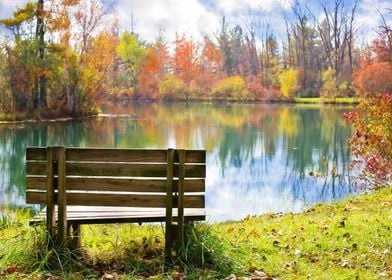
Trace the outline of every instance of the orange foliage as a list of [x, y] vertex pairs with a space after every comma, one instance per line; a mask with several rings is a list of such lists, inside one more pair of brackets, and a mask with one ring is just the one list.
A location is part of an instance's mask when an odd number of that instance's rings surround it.
[[206, 36], [204, 39], [204, 44], [200, 61], [201, 61], [200, 68], [201, 74], [200, 76], [201, 80], [199, 83], [205, 92], [210, 90], [213, 84], [216, 84], [218, 80], [222, 78], [220, 71], [222, 68], [222, 54], [220, 49]]
[[365, 98], [362, 99], [359, 106], [361, 112], [351, 112], [345, 116], [348, 120], [352, 122], [355, 130], [355, 135], [351, 137], [350, 142], [353, 153], [356, 158], [355, 162], [359, 163], [363, 170], [363, 175], [373, 183], [377, 185], [388, 184], [392, 181], [392, 94], [392, 47], [389, 43], [391, 38], [386, 37], [392, 35], [392, 33], [389, 29], [385, 34], [381, 34], [380, 38], [374, 41], [361, 63], [361, 68], [354, 73], [354, 78], [353, 82], [355, 86]]
[[359, 91], [363, 95], [372, 95], [378, 93], [392, 92], [392, 64], [387, 62], [376, 62], [363, 67], [354, 73], [354, 79], [353, 81], [354, 85]]
[[157, 99], [157, 86], [159, 78], [159, 71], [161, 68], [161, 62], [162, 62], [157, 53], [155, 49], [149, 48], [147, 51], [147, 57], [146, 62], [142, 65], [140, 73], [138, 79], [138, 84], [139, 90], [144, 97], [148, 99]]
[[176, 33], [175, 47], [174, 51], [173, 64], [173, 72], [175, 76], [179, 78], [184, 82], [186, 87], [190, 87], [189, 86], [193, 80], [197, 80], [200, 74], [199, 60], [197, 56], [196, 57], [197, 48], [196, 44], [190, 39], [187, 39], [184, 34], [180, 37]]

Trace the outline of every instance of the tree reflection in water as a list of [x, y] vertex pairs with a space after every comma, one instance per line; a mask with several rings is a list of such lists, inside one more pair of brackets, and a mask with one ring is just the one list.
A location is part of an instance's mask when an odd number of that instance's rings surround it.
[[108, 105], [104, 110], [104, 116], [64, 122], [36, 123], [28, 123], [21, 125], [4, 125], [0, 127], [0, 204], [24, 205], [25, 181], [25, 147], [33, 146], [62, 145], [80, 147], [156, 148], [176, 147], [180, 148], [202, 148], [207, 150], [207, 212], [211, 220], [242, 219], [247, 213], [254, 214], [269, 211], [299, 211], [305, 207], [318, 202], [341, 199], [351, 192], [349, 163], [350, 159], [346, 140], [351, 134], [350, 126], [342, 116], [347, 109], [341, 107], [327, 106], [224, 104], [177, 103], [175, 104], [140, 104]]

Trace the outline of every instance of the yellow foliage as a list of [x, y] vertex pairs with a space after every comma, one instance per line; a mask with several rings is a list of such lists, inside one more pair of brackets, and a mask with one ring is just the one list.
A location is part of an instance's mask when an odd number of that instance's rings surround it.
[[182, 81], [182, 80], [179, 79], [170, 74], [167, 74], [164, 78], [164, 79], [159, 82], [158, 85], [159, 92], [162, 99], [170, 100], [181, 99], [184, 89], [184, 85]]
[[323, 87], [322, 85], [321, 93], [322, 97], [336, 97], [337, 93], [337, 84], [336, 79], [335, 70], [331, 69], [327, 69], [322, 73], [322, 77]]
[[280, 89], [284, 97], [290, 98], [293, 97], [295, 93], [298, 89], [297, 80], [297, 71], [292, 69], [288, 69], [279, 74]]
[[216, 100], [240, 100], [246, 98], [248, 95], [248, 90], [247, 90], [245, 82], [243, 78], [239, 76], [233, 76], [225, 79], [219, 82], [213, 87], [212, 92], [212, 98]]

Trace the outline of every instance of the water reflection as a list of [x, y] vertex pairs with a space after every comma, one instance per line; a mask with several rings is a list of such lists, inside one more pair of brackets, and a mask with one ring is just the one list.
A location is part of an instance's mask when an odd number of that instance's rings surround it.
[[0, 204], [24, 205], [25, 180], [24, 155], [26, 146], [64, 145], [68, 146], [158, 148], [174, 147], [207, 149], [207, 212], [211, 220], [242, 219], [247, 213], [254, 214], [269, 211], [297, 211], [317, 202], [343, 198], [351, 191], [348, 164], [350, 157], [347, 147], [346, 139], [351, 133], [349, 125], [342, 116], [345, 108], [328, 106], [321, 107], [313, 106], [222, 104], [126, 104], [119, 106], [108, 105], [104, 110], [104, 116], [74, 121], [55, 123], [28, 124], [0, 127]]

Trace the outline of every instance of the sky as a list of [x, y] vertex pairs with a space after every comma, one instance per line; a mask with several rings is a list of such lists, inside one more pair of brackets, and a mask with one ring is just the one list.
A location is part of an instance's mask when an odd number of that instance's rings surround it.
[[[294, 0], [101, 0], [105, 10], [114, 12], [118, 15], [121, 31], [130, 30], [133, 22], [134, 31], [147, 41], [152, 41], [162, 31], [169, 42], [174, 40], [176, 32], [190, 34], [194, 39], [199, 40], [208, 34], [216, 34], [223, 16], [225, 16], [228, 23], [232, 25], [239, 24], [244, 25], [249, 19], [248, 14], [257, 12], [262, 14], [266, 17], [272, 31], [279, 41], [284, 36], [285, 28], [283, 14], [289, 14]], [[380, 23], [380, 19], [377, 10], [383, 11], [387, 8], [392, 9], [392, 0], [359, 0], [356, 22], [359, 27], [356, 35], [360, 38], [359, 44], [365, 43], [373, 37], [377, 28]], [[0, 18], [9, 17], [15, 8], [23, 6], [26, 0], [0, 0]], [[305, 0], [315, 13], [321, 14], [318, 2], [323, 0]], [[392, 26], [392, 14], [387, 17], [388, 21]], [[343, 0], [346, 4], [355, 0]], [[4, 32], [4, 28], [0, 32]]]

